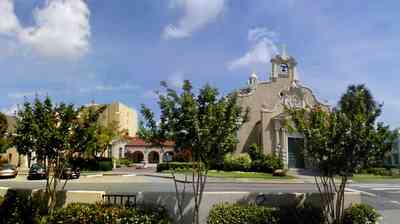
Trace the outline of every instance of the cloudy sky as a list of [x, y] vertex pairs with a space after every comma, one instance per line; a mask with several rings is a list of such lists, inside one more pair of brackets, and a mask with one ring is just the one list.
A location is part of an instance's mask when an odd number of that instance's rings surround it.
[[244, 86], [250, 73], [255, 70], [261, 79], [267, 79], [270, 68], [269, 59], [280, 50], [282, 45], [287, 45], [288, 53], [297, 59], [300, 79], [306, 85], [312, 87], [319, 97], [334, 105], [349, 83], [365, 83], [372, 91], [378, 101], [384, 103], [384, 113], [382, 119], [394, 127], [400, 126], [400, 102], [397, 98], [397, 91], [400, 85], [400, 42], [400, 26], [399, 19], [400, 1], [394, 0], [373, 1], [357, 0], [336, 0], [326, 1], [304, 0], [154, 0], [138, 1], [116, 0], [0, 0], [0, 107], [3, 112], [10, 112], [26, 99], [30, 99], [35, 95], [49, 95], [57, 101], [85, 104], [93, 100], [102, 104], [117, 100], [136, 108], [142, 103], [155, 107], [154, 90], [158, 89], [160, 80], [166, 80], [172, 86], [178, 87], [184, 79], [192, 80], [197, 87], [209, 82], [225, 93]]

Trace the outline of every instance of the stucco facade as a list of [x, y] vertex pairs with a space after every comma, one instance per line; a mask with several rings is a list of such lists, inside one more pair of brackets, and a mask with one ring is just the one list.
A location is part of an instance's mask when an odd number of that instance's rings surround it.
[[272, 65], [272, 70], [268, 81], [260, 81], [255, 73], [251, 75], [248, 82], [248, 86], [240, 91], [239, 97], [239, 101], [242, 106], [250, 108], [249, 117], [249, 121], [242, 126], [238, 133], [239, 142], [237, 145], [236, 152], [246, 152], [251, 144], [255, 143], [262, 147], [265, 154], [273, 153], [283, 159], [284, 163], [287, 168], [304, 168], [307, 161], [303, 158], [307, 156], [302, 153], [300, 149], [305, 144], [302, 136], [298, 133], [290, 133], [284, 125], [284, 121], [289, 119], [285, 111], [285, 107], [297, 107], [306, 108], [320, 105], [328, 109], [328, 106], [323, 104], [315, 97], [310, 89], [302, 85], [296, 77], [296, 67], [297, 63], [294, 58], [283, 54], [274, 57], [271, 61]]
[[135, 136], [138, 130], [138, 115], [136, 111], [132, 108], [129, 107], [125, 105], [120, 102], [113, 102], [107, 106], [105, 110], [101, 115], [99, 119], [101, 123], [101, 124], [106, 125], [114, 122], [118, 125], [119, 131], [126, 131], [128, 135], [132, 137]]
[[173, 156], [174, 152], [174, 143], [169, 141], [164, 143], [163, 147], [155, 146], [151, 144], [147, 143], [143, 140], [137, 137], [124, 137], [116, 139], [111, 143], [109, 152], [110, 152], [109, 157], [116, 159], [129, 159], [135, 162], [139, 162], [143, 161], [143, 162], [151, 164], [155, 164], [160, 163]]

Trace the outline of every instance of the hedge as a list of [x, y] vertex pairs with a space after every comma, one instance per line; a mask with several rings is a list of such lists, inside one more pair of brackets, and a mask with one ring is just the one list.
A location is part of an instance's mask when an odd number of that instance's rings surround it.
[[279, 169], [283, 169], [284, 167], [283, 161], [279, 158], [278, 157], [271, 154], [267, 155], [262, 155], [260, 158], [260, 159], [253, 161], [251, 165], [251, 169], [253, 172], [257, 172], [272, 173], [276, 170]]
[[245, 205], [233, 204], [221, 203], [213, 206], [209, 214], [207, 222], [209, 224], [246, 224], [250, 223], [255, 224], [279, 224], [279, 214], [277, 210], [273, 208], [266, 207], [253, 205]]
[[193, 167], [193, 163], [189, 162], [170, 162], [168, 163], [163, 163], [157, 164], [157, 172], [161, 172], [167, 170], [176, 170], [180, 171], [187, 170], [191, 170]]
[[400, 174], [400, 169], [398, 168], [379, 167], [370, 167], [372, 168], [367, 168], [358, 170], [357, 174], [369, 174], [383, 176], [399, 176]]
[[233, 154], [229, 153], [224, 156], [223, 167], [224, 171], [242, 171], [247, 172], [245, 171], [250, 171], [251, 166], [252, 162], [251, 158], [250, 158], [249, 154], [245, 153], [239, 154]]
[[356, 204], [344, 210], [344, 219], [343, 223], [346, 224], [362, 224], [369, 223], [373, 224], [378, 223], [378, 221], [381, 215], [375, 209], [368, 205], [364, 204]]
[[58, 223], [79, 224], [90, 224], [94, 223], [99, 224], [152, 224], [156, 223], [159, 224], [166, 224], [171, 222], [166, 210], [162, 208], [150, 207], [149, 206], [137, 208], [111, 207], [100, 204], [73, 203], [56, 211], [51, 218], [47, 218], [42, 224], [54, 224]]

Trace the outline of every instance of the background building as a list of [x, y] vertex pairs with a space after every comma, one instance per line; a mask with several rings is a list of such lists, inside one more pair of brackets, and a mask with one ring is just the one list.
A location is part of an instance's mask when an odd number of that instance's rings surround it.
[[142, 139], [137, 137], [121, 137], [111, 142], [110, 149], [111, 155], [108, 156], [117, 159], [128, 159], [135, 163], [139, 163], [143, 161], [150, 164], [157, 164], [166, 161], [167, 157], [171, 158], [174, 154], [174, 142], [168, 141], [164, 143], [162, 148], [146, 142]]
[[249, 121], [242, 126], [238, 133], [239, 142], [236, 149], [236, 153], [246, 152], [251, 144], [255, 143], [262, 147], [266, 154], [273, 153], [280, 157], [284, 162], [286, 168], [305, 168], [308, 164], [302, 149], [304, 145], [303, 135], [296, 133], [290, 133], [284, 125], [288, 118], [285, 107], [296, 107], [305, 108], [320, 105], [324, 108], [329, 109], [328, 105], [321, 104], [313, 94], [312, 90], [300, 84], [299, 80], [297, 79], [296, 68], [297, 63], [294, 58], [289, 56], [284, 51], [281, 55], [277, 55], [271, 60], [272, 66], [272, 70], [268, 81], [258, 81], [258, 76], [254, 73], [249, 77], [248, 86], [240, 91], [239, 100], [240, 104], [244, 107], [249, 107], [250, 111], [249, 116]]
[[[99, 118], [99, 122], [103, 125], [107, 125], [113, 123], [117, 123], [119, 131], [122, 132], [126, 132], [127, 135], [132, 137], [136, 136], [136, 134], [138, 130], [138, 115], [136, 111], [132, 108], [129, 107], [125, 105], [120, 102], [115, 101], [110, 104], [108, 104], [105, 110], [101, 115]], [[92, 103], [89, 107], [97, 104]]]

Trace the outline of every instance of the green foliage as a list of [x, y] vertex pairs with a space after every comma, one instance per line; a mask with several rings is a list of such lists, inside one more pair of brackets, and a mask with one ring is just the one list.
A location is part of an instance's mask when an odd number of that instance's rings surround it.
[[356, 172], [359, 174], [369, 174], [383, 176], [399, 176], [400, 174], [400, 169], [398, 168], [392, 168], [386, 167], [388, 168], [382, 167], [371, 167], [367, 168], [361, 169]]
[[275, 170], [284, 168], [284, 165], [282, 160], [276, 156], [272, 154], [267, 154], [269, 155], [261, 155], [258, 160], [253, 161], [251, 165], [251, 170], [255, 172], [273, 173]]
[[[338, 223], [342, 223], [343, 217], [343, 203], [340, 203], [344, 198], [344, 190], [346, 186], [347, 179], [361, 168], [383, 163], [385, 154], [390, 151], [395, 137], [388, 127], [381, 123], [375, 122], [381, 113], [382, 106], [375, 102], [371, 93], [364, 85], [350, 85], [341, 98], [337, 107], [330, 111], [327, 110], [318, 105], [312, 108], [301, 109], [295, 108], [289, 108], [289, 113], [296, 129], [305, 136], [307, 141], [306, 152], [320, 170], [322, 175], [315, 179], [320, 190], [329, 191], [321, 193], [321, 197], [324, 202], [332, 204], [325, 212], [327, 219], [333, 220]], [[337, 193], [339, 202], [335, 205], [330, 197], [333, 193]], [[334, 179], [336, 175], [342, 179], [337, 189]]]
[[303, 205], [298, 207], [281, 207], [279, 210], [280, 223], [283, 224], [320, 224], [324, 223], [324, 219], [323, 214], [321, 209], [306, 203], [306, 204]]
[[366, 204], [357, 204], [345, 209], [344, 214], [344, 219], [343, 224], [364, 224], [369, 223], [373, 224], [378, 223], [378, 221], [381, 215], [377, 212], [377, 210], [370, 206]]
[[279, 224], [279, 215], [276, 209], [261, 206], [232, 204], [223, 203], [221, 204], [214, 205], [209, 214], [207, 222], [209, 224], [245, 224], [249, 223], [256, 224]]
[[102, 171], [111, 171], [113, 168], [113, 164], [112, 160], [108, 161], [99, 161], [98, 164], [99, 169], [97, 170]]
[[235, 154], [227, 153], [224, 157], [224, 163], [223, 161], [225, 171], [250, 171], [251, 166], [252, 162], [251, 158], [250, 158], [249, 154], [245, 153], [239, 154]]
[[261, 160], [263, 159], [263, 155], [264, 155], [262, 151], [261, 146], [260, 148], [257, 144], [253, 143], [254, 144], [251, 144], [248, 150], [248, 153], [251, 158], [253, 161], [257, 160]]
[[163, 163], [157, 164], [157, 172], [167, 171], [168, 170], [185, 171], [192, 170], [193, 168], [193, 163], [189, 162], [170, 162], [168, 163]]
[[117, 166], [127, 166], [131, 164], [132, 162], [131, 160], [124, 158], [120, 158], [122, 159], [118, 159], [116, 162]]
[[3, 199], [0, 196], [0, 223], [11, 223], [28, 224], [37, 223], [39, 217], [47, 212], [46, 206], [46, 201], [41, 200], [41, 198], [31, 198], [31, 191], [19, 191], [9, 190]]
[[[139, 132], [139, 136], [154, 145], [163, 147], [163, 143], [167, 140], [174, 141], [176, 150], [178, 151], [186, 149], [191, 150], [192, 162], [196, 164], [195, 169], [192, 169], [192, 180], [195, 187], [193, 192], [195, 204], [193, 218], [193, 223], [199, 223], [199, 211], [205, 184], [207, 180], [207, 173], [210, 168], [211, 164], [222, 161], [222, 156], [226, 153], [232, 151], [237, 142], [236, 134], [241, 126], [247, 119], [248, 111], [244, 112], [238, 101], [238, 97], [237, 93], [230, 94], [226, 96], [221, 96], [216, 88], [206, 85], [197, 92], [196, 94], [189, 80], [185, 80], [180, 93], [168, 87], [165, 81], [161, 83], [165, 91], [165, 94], [159, 94], [160, 118], [158, 123], [152, 111], [143, 105], [141, 110], [145, 123], [141, 125]], [[178, 205], [181, 217], [183, 213], [182, 206]]]
[[155, 223], [160, 224], [167, 224], [171, 222], [166, 212], [166, 210], [158, 208], [158, 209], [146, 207], [137, 209], [133, 208], [111, 207], [98, 204], [90, 204], [74, 203], [67, 206], [56, 211], [54, 215], [47, 220], [47, 224], [63, 223], [74, 224], [90, 224], [94, 223], [101, 224], [153, 224]]
[[74, 108], [75, 105], [62, 103], [54, 105], [48, 96], [43, 101], [36, 97], [33, 103], [25, 102], [23, 106], [17, 115], [16, 132], [13, 138], [14, 144], [20, 154], [28, 154], [35, 153], [39, 162], [43, 162], [46, 166], [47, 175], [46, 188], [46, 193], [48, 197], [48, 202], [49, 210], [53, 211], [55, 207], [58, 186], [60, 182], [60, 178], [68, 160], [75, 154], [82, 154], [85, 149], [93, 143], [92, 134], [87, 132], [92, 130], [93, 124], [98, 119], [99, 113], [93, 113], [88, 116], [82, 116], [81, 109]]
[[236, 94], [221, 97], [216, 89], [208, 85], [200, 89], [198, 95], [195, 95], [191, 83], [185, 80], [181, 94], [170, 88], [163, 82], [162, 85], [167, 93], [159, 96], [159, 103], [161, 111], [160, 119], [160, 123], [157, 123], [153, 112], [143, 105], [141, 111], [145, 121], [144, 125], [139, 132], [139, 136], [154, 144], [161, 145], [166, 140], [171, 140], [175, 142], [177, 150], [190, 149], [194, 161], [200, 161], [207, 165], [211, 161], [217, 159], [222, 159], [221, 156], [230, 151], [237, 142], [236, 133], [242, 124], [246, 120], [247, 115], [238, 104]]
[[214, 205], [209, 214], [207, 224], [225, 224], [231, 223], [242, 224], [252, 223], [256, 224], [260, 223], [271, 224], [277, 223], [282, 224], [320, 224], [324, 222], [321, 209], [319, 209], [307, 204], [299, 207], [291, 207], [271, 208], [263, 206], [221, 203], [221, 204]]
[[0, 112], [0, 153], [5, 152], [5, 151], [10, 145], [9, 139], [9, 135], [7, 134], [8, 128], [7, 116]]

